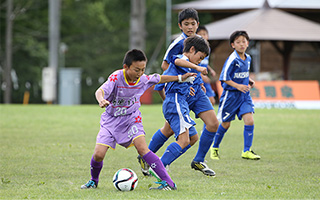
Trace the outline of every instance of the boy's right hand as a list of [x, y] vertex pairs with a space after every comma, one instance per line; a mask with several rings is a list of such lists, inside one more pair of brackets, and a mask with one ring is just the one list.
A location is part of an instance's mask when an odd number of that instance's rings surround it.
[[237, 89], [242, 92], [245, 93], [249, 91], [250, 91], [250, 86], [246, 85], [238, 84]]
[[105, 99], [101, 99], [103, 100], [99, 101], [99, 105], [102, 109], [103, 108], [109, 105], [111, 103]]
[[197, 71], [201, 72], [202, 74], [207, 75], [208, 73], [207, 68], [206, 67], [202, 67], [198, 66], [197, 69]]

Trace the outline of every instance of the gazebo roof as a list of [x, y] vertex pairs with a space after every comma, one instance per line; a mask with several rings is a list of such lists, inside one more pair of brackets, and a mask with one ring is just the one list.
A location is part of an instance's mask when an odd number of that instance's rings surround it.
[[208, 30], [209, 34], [209, 40], [228, 40], [231, 33], [237, 30], [246, 30], [249, 35], [251, 40], [263, 40], [286, 41], [320, 41], [320, 24], [306, 19], [277, 9], [273, 9], [266, 7], [249, 11], [239, 14], [211, 23], [205, 25]]
[[[192, 1], [184, 3], [173, 5], [173, 10], [181, 10], [186, 8], [191, 7], [199, 11], [216, 11], [214, 12], [223, 11], [241, 11], [261, 8], [263, 7], [265, 0], [240, 0], [242, 1], [236, 0], [195, 0], [197, 1]], [[319, 0], [267, 0], [271, 8], [278, 8], [282, 10], [320, 10], [320, 5]]]

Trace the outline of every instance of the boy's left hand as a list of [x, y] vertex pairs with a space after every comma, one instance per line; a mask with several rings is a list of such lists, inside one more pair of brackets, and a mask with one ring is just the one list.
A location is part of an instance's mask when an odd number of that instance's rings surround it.
[[200, 84], [202, 90], [203, 90], [204, 93], [206, 93], [206, 89], [203, 83]]
[[249, 79], [249, 84], [250, 88], [253, 88], [255, 84], [255, 81]]

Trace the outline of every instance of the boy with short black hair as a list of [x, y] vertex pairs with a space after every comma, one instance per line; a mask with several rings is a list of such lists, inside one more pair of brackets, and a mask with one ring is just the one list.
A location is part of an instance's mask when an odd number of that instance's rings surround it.
[[[196, 96], [187, 98], [187, 101], [189, 105], [189, 109], [195, 113], [197, 118], [199, 117], [207, 124], [207, 128], [202, 131], [198, 151], [194, 159], [191, 163], [191, 168], [201, 171], [204, 174], [210, 176], [215, 176], [215, 172], [204, 163], [204, 158], [212, 143], [214, 136], [219, 124], [213, 109], [212, 105], [208, 106], [207, 99], [210, 102], [206, 95], [203, 99], [202, 91], [196, 94]], [[199, 24], [198, 12], [192, 8], [188, 8], [181, 11], [178, 17], [180, 30], [181, 28], [182, 34], [178, 38], [174, 40], [168, 48], [162, 64], [162, 69], [165, 70], [163, 74], [167, 74], [169, 63], [174, 63], [175, 56], [183, 53], [184, 43], [187, 38], [194, 36]], [[166, 121], [164, 126], [156, 131], [149, 144], [149, 149], [154, 152], [156, 152], [160, 149], [170, 136], [174, 134], [168, 122]], [[182, 151], [181, 154], [188, 150], [192, 145], [196, 143], [199, 137], [195, 127], [191, 126], [189, 130], [190, 142]], [[139, 155], [138, 160], [141, 166], [141, 170], [144, 175], [149, 175], [148, 169], [149, 167]], [[163, 91], [164, 84], [157, 84], [154, 89], [158, 91], [163, 100], [165, 99], [165, 95]], [[202, 87], [202, 80], [199, 73], [199, 84], [194, 84], [192, 88], [197, 90]], [[202, 67], [198, 69], [204, 74], [208, 73], [207, 72], [206, 68]], [[189, 91], [184, 91], [188, 94], [189, 94]], [[179, 65], [185, 67], [187, 66]]]
[[249, 45], [249, 37], [246, 31], [234, 31], [230, 37], [230, 46], [234, 49], [233, 53], [229, 56], [224, 65], [220, 77], [221, 84], [223, 88], [223, 92], [220, 99], [218, 114], [219, 121], [222, 122], [218, 128], [211, 151], [211, 158], [219, 160], [220, 159], [219, 150], [219, 146], [226, 132], [237, 114], [239, 120], [243, 119], [244, 123], [244, 148], [241, 157], [245, 159], [255, 160], [259, 160], [260, 156], [254, 153], [251, 149], [253, 140], [254, 122], [253, 118], [254, 106], [250, 94], [250, 88], [254, 86], [254, 81], [249, 76], [249, 72], [251, 57], [245, 53], [247, 48]]
[[123, 65], [123, 69], [113, 72], [109, 77], [107, 81], [100, 86], [95, 92], [95, 96], [101, 108], [105, 108], [105, 112], [101, 115], [100, 126], [100, 130], [96, 139], [96, 144], [94, 153], [91, 159], [91, 179], [85, 184], [81, 186], [81, 189], [97, 188], [98, 184], [100, 172], [103, 166], [103, 160], [108, 149], [115, 149], [117, 143], [126, 148], [133, 146], [137, 149], [138, 154], [151, 166], [151, 170], [159, 176], [161, 180], [159, 187], [150, 189], [169, 190], [175, 190], [176, 186], [171, 179], [158, 156], [148, 149], [145, 139], [145, 134], [142, 123], [141, 112], [138, 110], [141, 105], [140, 98], [147, 89], [155, 84], [181, 80], [182, 81], [196, 74], [190, 73], [178, 76], [171, 76], [155, 74], [149, 76], [144, 74], [147, 60], [146, 55], [140, 50], [134, 49], [127, 52], [124, 58]]
[[[202, 107], [198, 108], [199, 113], [204, 112], [214, 112], [209, 100], [199, 86], [202, 82], [200, 74], [205, 68], [197, 65], [209, 54], [210, 51], [208, 42], [199, 36], [190, 36], [184, 42], [183, 54], [176, 56], [170, 64], [166, 74], [172, 75], [183, 74], [188, 71], [197, 73], [197, 76], [193, 82], [194, 83], [178, 83], [172, 82], [167, 84], [165, 88], [165, 93], [166, 97], [163, 103], [163, 114], [173, 131], [176, 139], [176, 142], [171, 143], [167, 148], [165, 152], [161, 157], [161, 160], [165, 166], [169, 165], [186, 151], [190, 146], [189, 129], [196, 124], [190, 116], [190, 110], [189, 99], [191, 98], [189, 94], [190, 88], [193, 87], [195, 96], [198, 102], [201, 102]], [[213, 170], [211, 175], [214, 175]], [[209, 149], [211, 142], [208, 147]]]

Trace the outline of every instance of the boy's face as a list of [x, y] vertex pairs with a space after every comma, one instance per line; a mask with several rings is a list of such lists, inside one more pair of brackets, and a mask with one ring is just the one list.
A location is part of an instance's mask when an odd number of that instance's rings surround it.
[[191, 47], [190, 51], [191, 52], [187, 54], [187, 58], [188, 57], [190, 62], [197, 65], [207, 56], [204, 52], [197, 51], [199, 52], [195, 53], [195, 51], [194, 47]]
[[178, 24], [180, 29], [189, 37], [195, 35], [196, 33], [196, 31], [199, 25], [199, 21], [198, 23], [195, 19], [192, 18], [188, 18], [190, 19], [186, 19], [181, 22], [181, 25], [180, 23]]
[[243, 36], [240, 36], [236, 38], [233, 43], [231, 43], [232, 48], [234, 48], [237, 52], [242, 54], [245, 53], [246, 50], [249, 45], [249, 41]]
[[135, 82], [144, 74], [146, 66], [146, 61], [135, 61], [128, 67], [125, 63], [124, 66], [126, 78], [128, 82]]
[[206, 40], [208, 40], [209, 36], [208, 37], [208, 32], [204, 30], [200, 30], [197, 34], [199, 35]]

